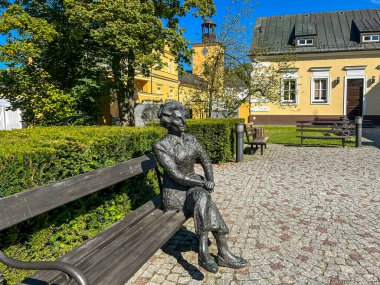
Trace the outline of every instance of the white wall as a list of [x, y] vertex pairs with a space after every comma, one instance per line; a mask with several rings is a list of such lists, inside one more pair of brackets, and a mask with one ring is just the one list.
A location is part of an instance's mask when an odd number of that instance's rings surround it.
[[7, 100], [0, 99], [0, 130], [7, 130], [18, 129], [22, 128], [22, 122], [21, 111], [19, 110], [14, 111], [6, 110], [6, 108], [10, 106], [10, 104]]

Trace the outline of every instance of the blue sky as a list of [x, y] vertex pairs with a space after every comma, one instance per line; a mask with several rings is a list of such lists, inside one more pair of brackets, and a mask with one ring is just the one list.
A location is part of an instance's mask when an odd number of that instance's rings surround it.
[[[259, 0], [253, 12], [253, 17], [249, 21], [254, 21], [258, 17], [293, 14], [316, 12], [324, 12], [342, 10], [375, 9], [380, 9], [380, 0], [321, 0], [317, 1], [303, 0]], [[191, 17], [187, 17], [180, 22], [187, 30], [185, 35], [192, 43], [201, 41], [201, 27], [202, 19], [195, 19]], [[242, 4], [231, 4], [232, 0], [215, 0], [217, 10], [217, 14], [212, 18], [217, 24], [221, 24], [226, 13], [226, 8], [234, 5], [236, 10], [243, 6]], [[248, 36], [252, 39], [252, 31]]]
[[[317, 1], [301, 0], [260, 0], [255, 8], [253, 13], [253, 17], [247, 20], [247, 26], [250, 22], [254, 22], [256, 17], [260, 17], [278, 15], [294, 14], [298, 13], [319, 12], [342, 10], [365, 9], [372, 9], [376, 8], [380, 9], [380, 0], [321, 0]], [[185, 36], [192, 43], [201, 42], [201, 27], [202, 19], [198, 19], [189, 16], [181, 20], [181, 25], [187, 29]], [[235, 10], [237, 10], [244, 5], [237, 3], [231, 5], [232, 0], [215, 0], [217, 10], [217, 14], [212, 18], [216, 23], [221, 25], [226, 12], [226, 8], [233, 6]], [[252, 37], [252, 32], [248, 32], [246, 36], [250, 40]], [[4, 44], [4, 37], [0, 37], [0, 44]], [[0, 68], [5, 66], [0, 63]]]

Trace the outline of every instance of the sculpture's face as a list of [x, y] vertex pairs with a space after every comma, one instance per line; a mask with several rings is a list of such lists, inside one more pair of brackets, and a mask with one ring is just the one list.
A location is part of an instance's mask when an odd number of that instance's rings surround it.
[[181, 111], [177, 110], [176, 110], [174, 111], [173, 111], [170, 118], [171, 122], [168, 128], [170, 130], [175, 132], [179, 132], [181, 133], [185, 131], [186, 119], [185, 121], [184, 115]]

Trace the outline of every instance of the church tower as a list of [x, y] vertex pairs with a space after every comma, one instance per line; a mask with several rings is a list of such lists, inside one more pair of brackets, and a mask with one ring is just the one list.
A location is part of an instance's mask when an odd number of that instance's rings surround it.
[[[222, 44], [218, 43], [216, 35], [216, 30], [217, 24], [211, 20], [206, 20], [201, 24], [202, 30], [202, 43], [193, 43], [193, 51], [194, 51], [192, 63], [193, 65], [193, 74], [200, 77], [204, 77], [205, 64], [210, 61], [212, 57], [224, 51], [224, 47]], [[224, 58], [220, 64], [223, 65], [224, 63]]]

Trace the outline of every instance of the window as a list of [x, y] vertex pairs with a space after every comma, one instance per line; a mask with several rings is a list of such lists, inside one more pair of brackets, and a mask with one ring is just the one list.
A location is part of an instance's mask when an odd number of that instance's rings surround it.
[[298, 89], [297, 79], [295, 78], [286, 78], [282, 80], [282, 103], [297, 103], [297, 87]]
[[172, 100], [173, 100], [174, 92], [173, 88], [172, 90], [171, 88], [169, 91], [169, 99]]
[[379, 42], [380, 40], [380, 35], [376, 34], [378, 35], [365, 35], [362, 37], [362, 41], [365, 42]]
[[169, 60], [169, 72], [172, 74], [174, 74], [174, 61], [173, 60]]
[[329, 103], [329, 78], [327, 77], [325, 78], [313, 78], [312, 81], [312, 103]]
[[157, 86], [157, 94], [162, 94], [162, 87], [161, 86]]
[[314, 42], [312, 38], [307, 38], [309, 39], [298, 39], [297, 41], [297, 45], [300, 46], [312, 46]]

